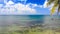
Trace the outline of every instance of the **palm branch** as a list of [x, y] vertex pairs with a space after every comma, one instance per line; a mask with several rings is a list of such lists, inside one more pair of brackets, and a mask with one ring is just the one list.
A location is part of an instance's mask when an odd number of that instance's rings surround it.
[[51, 15], [55, 13], [57, 11], [55, 11], [58, 6], [58, 10], [57, 14], [59, 14], [60, 10], [60, 0], [48, 0], [47, 6], [51, 5], [53, 3], [54, 4], [51, 10]]

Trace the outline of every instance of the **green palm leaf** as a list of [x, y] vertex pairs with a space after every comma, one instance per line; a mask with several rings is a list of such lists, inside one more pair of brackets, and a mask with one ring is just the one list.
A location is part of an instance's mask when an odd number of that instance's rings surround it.
[[53, 3], [54, 4], [51, 10], [51, 15], [52, 15], [57, 11], [55, 11], [58, 6], [58, 14], [60, 10], [59, 0], [48, 0], [47, 6], [48, 6]]

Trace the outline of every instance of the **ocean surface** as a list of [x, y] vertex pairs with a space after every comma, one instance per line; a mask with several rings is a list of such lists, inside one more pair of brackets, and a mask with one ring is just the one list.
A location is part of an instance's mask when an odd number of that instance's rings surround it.
[[11, 16], [4, 15], [2, 16], [0, 16], [0, 26], [3, 26], [13, 24], [25, 25], [24, 26], [28, 24], [34, 24], [43, 23], [44, 21], [44, 16], [42, 15], [17, 15], [13, 16], [9, 15]]
[[14, 24], [25, 25], [23, 26], [27, 25], [25, 26], [32, 24], [42, 24], [46, 22], [49, 22], [50, 20], [50, 22], [54, 19], [60, 21], [60, 16], [52, 16], [46, 15], [48, 16], [42, 15], [9, 15], [11, 16], [7, 15], [1, 15], [0, 18], [0, 26], [2, 26]]
[[[24, 26], [24, 27], [28, 27], [32, 25], [41, 24], [45, 25], [45, 27], [60, 27], [60, 16], [49, 16], [48, 14], [46, 17], [45, 15], [11, 15], [9, 16], [9, 15], [2, 15], [0, 16], [0, 32], [9, 29], [9, 28], [11, 29], [13, 27], [13, 28], [17, 26], [18, 29], [21, 26], [23, 27]], [[19, 26], [19, 27], [18, 27]], [[10, 28], [11, 27], [11, 28]]]
[[12, 32], [13, 31], [20, 30], [24, 29], [21, 27], [28, 27], [36, 25], [43, 25], [44, 27], [42, 28], [55, 28], [60, 27], [60, 16], [55, 16], [43, 15], [1, 15], [0, 18], [0, 34], [5, 34], [10, 31]]

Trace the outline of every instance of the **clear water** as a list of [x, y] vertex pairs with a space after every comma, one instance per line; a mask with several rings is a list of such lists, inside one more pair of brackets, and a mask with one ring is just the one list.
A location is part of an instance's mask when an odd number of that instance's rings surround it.
[[0, 33], [3, 33], [4, 31], [4, 33], [9, 31], [13, 31], [21, 29], [20, 27], [28, 27], [34, 25], [36, 25], [39, 24], [37, 25], [41, 24], [39, 25], [43, 24], [45, 29], [46, 26], [46, 28], [49, 27], [60, 27], [60, 16], [50, 16], [38, 15], [13, 15], [15, 16], [11, 15], [10, 16], [6, 15], [2, 15], [4, 16], [0, 16]]

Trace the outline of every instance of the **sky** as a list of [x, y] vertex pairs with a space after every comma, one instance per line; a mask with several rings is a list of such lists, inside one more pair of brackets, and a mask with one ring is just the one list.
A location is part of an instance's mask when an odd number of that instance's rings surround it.
[[29, 15], [50, 15], [50, 8], [52, 7], [46, 7], [47, 5], [46, 6], [47, 0], [10, 0], [12, 1], [8, 0], [0, 0], [0, 15], [14, 15], [12, 14], [17, 15], [26, 15], [24, 14]]

